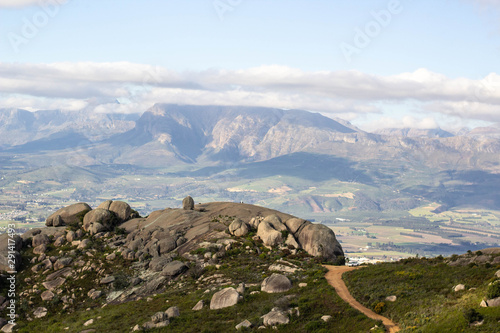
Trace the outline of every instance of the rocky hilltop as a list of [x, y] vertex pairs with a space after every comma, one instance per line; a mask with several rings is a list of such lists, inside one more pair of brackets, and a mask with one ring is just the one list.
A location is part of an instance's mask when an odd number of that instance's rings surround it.
[[[120, 201], [105, 201], [93, 210], [87, 203], [77, 203], [60, 209], [47, 218], [45, 228], [31, 230], [20, 236], [15, 236], [16, 261], [19, 281], [19, 303], [23, 310], [18, 319], [19, 328], [34, 325], [59, 313], [78, 313], [85, 306], [103, 306], [137, 302], [145, 298], [150, 299], [173, 290], [179, 291], [192, 281], [196, 289], [210, 294], [210, 301], [200, 295], [197, 304], [190, 304], [190, 311], [198, 311], [207, 307], [211, 310], [224, 309], [246, 301], [247, 297], [256, 293], [281, 294], [307, 286], [305, 270], [311, 264], [323, 262], [344, 264], [343, 250], [331, 229], [287, 214], [254, 205], [221, 202], [198, 204], [190, 197], [185, 197], [182, 208], [169, 208], [153, 212], [148, 217], [140, 217], [127, 203]], [[299, 310], [289, 306], [290, 301], [297, 298], [296, 294], [281, 300], [280, 306], [267, 310], [260, 320], [241, 322], [243, 326], [260, 325], [264, 327], [287, 323]], [[151, 320], [135, 320], [134, 330], [165, 327], [179, 315], [179, 306], [155, 313], [147, 313]], [[8, 270], [6, 253], [2, 253], [0, 270]], [[7, 248], [8, 235], [4, 234], [0, 236], [1, 249]], [[4, 296], [0, 301], [4, 310], [8, 301]], [[3, 331], [8, 331], [12, 328], [8, 323]]]

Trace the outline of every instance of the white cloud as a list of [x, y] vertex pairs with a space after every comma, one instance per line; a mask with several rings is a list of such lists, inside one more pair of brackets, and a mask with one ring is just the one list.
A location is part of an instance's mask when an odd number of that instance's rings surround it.
[[[77, 63], [27, 64], [0, 63], [0, 107], [24, 107], [32, 109], [54, 107], [74, 109], [82, 105], [88, 105], [87, 101], [93, 98], [104, 102], [89, 104], [100, 109], [118, 112], [142, 112], [156, 102], [192, 104], [244, 105], [304, 109], [339, 114], [353, 115], [383, 113], [383, 104], [404, 106], [410, 101], [420, 111], [467, 119], [500, 121], [500, 75], [493, 73], [482, 79], [452, 78], [423, 69], [391, 76], [380, 76], [354, 71], [326, 71], [308, 72], [288, 67], [272, 65], [240, 70], [216, 70], [177, 72], [161, 67], [125, 62], [103, 63], [82, 62]], [[121, 104], [107, 103], [116, 99], [127, 101]]]

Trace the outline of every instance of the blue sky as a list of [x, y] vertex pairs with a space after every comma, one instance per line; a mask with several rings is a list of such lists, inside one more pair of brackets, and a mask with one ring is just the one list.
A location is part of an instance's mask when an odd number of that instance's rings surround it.
[[[500, 3], [492, 0], [376, 0], [364, 1], [338, 0], [146, 0], [56, 1], [0, 0], [0, 107], [18, 107], [33, 110], [49, 108], [76, 109], [90, 107], [109, 112], [142, 112], [156, 102], [207, 104], [235, 104], [306, 109], [344, 118], [365, 128], [394, 127], [447, 127], [476, 126], [500, 121]], [[111, 102], [117, 99], [122, 103], [118, 106]]]

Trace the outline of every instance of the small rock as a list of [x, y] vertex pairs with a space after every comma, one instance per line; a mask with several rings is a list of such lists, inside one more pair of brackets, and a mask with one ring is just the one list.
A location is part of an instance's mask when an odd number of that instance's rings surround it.
[[115, 254], [114, 252], [106, 256], [106, 260], [111, 261], [115, 259], [116, 257], [116, 252]]
[[236, 330], [238, 330], [242, 328], [251, 328], [252, 326], [251, 322], [247, 320], [245, 320], [243, 321], [237, 325], [235, 326]]
[[240, 283], [236, 289], [236, 290], [240, 295], [244, 295], [245, 291], [245, 283], [243, 282], [241, 283]]
[[459, 284], [457, 285], [452, 289], [456, 292], [460, 291], [465, 290], [465, 285], [463, 284]]
[[54, 246], [58, 247], [62, 245], [66, 242], [66, 240], [65, 236], [61, 236], [59, 237], [58, 237], [54, 243]]
[[272, 311], [265, 315], [261, 317], [265, 326], [272, 326], [284, 324], [288, 324], [290, 320], [286, 312], [275, 309], [272, 310]]
[[64, 257], [66, 258], [61, 258], [57, 260], [54, 264], [54, 270], [58, 270], [66, 266], [70, 265], [73, 259], [69, 257]]
[[155, 324], [162, 322], [168, 319], [168, 317], [166, 313], [164, 312], [156, 312], [151, 318], [152, 322]]
[[94, 319], [91, 319], [87, 321], [82, 325], [86, 326], [89, 326], [93, 324], [94, 323]]
[[45, 234], [36, 234], [32, 239], [32, 247], [35, 248], [39, 246], [40, 245], [44, 244], [46, 245], [50, 243], [50, 241], [49, 237]]
[[100, 280], [100, 284], [107, 284], [111, 283], [115, 281], [115, 277], [113, 276], [108, 276]]
[[166, 264], [162, 271], [161, 275], [169, 277], [174, 277], [182, 273], [188, 269], [187, 265], [180, 261], [173, 261], [173, 262]]
[[15, 332], [14, 331], [15, 324], [7, 324], [1, 328], [2, 332], [7, 333]]
[[36, 254], [42, 254], [46, 252], [47, 250], [47, 246], [46, 244], [42, 244], [38, 246], [33, 249], [33, 253]]
[[165, 312], [165, 313], [168, 317], [170, 320], [170, 318], [174, 318], [180, 316], [179, 308], [176, 306], [175, 306], [168, 308]]
[[320, 318], [325, 322], [327, 322], [333, 317], [329, 315], [325, 315]]
[[275, 273], [268, 277], [262, 282], [261, 287], [261, 291], [268, 293], [274, 293], [285, 292], [291, 289], [292, 287], [291, 281], [284, 275]]
[[33, 313], [34, 317], [37, 318], [41, 318], [46, 316], [47, 314], [47, 309], [43, 307], [38, 307]]
[[100, 290], [93, 290], [91, 294], [89, 291], [89, 297], [94, 300], [101, 297], [103, 294], [104, 293]]
[[194, 311], [198, 311], [203, 309], [204, 306], [204, 302], [205, 301], [201, 300], [191, 309]]
[[75, 232], [70, 230], [70, 231], [67, 232], [66, 236], [66, 240], [70, 243], [72, 243], [75, 239], [76, 235]]
[[210, 307], [211, 310], [214, 310], [233, 306], [237, 304], [242, 298], [238, 292], [232, 287], [229, 287], [216, 292], [213, 296], [211, 300]]
[[49, 290], [45, 291], [41, 294], [41, 299], [44, 301], [51, 301], [54, 297], [55, 296], [54, 293], [53, 293]]
[[66, 279], [62, 278], [63, 277], [59, 277], [51, 281], [47, 281], [41, 284], [47, 289], [50, 290], [52, 290], [60, 286], [65, 283]]
[[393, 295], [386, 297], [385, 300], [391, 302], [395, 302], [397, 300], [397, 296]]
[[300, 288], [307, 287], [308, 284], [306, 283], [299, 283], [299, 286]]

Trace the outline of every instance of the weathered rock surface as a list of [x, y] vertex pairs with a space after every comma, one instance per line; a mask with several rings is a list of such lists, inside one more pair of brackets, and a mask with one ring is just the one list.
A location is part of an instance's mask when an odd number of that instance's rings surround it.
[[37, 234], [39, 235], [35, 235], [32, 240], [32, 247], [35, 248], [41, 245], [45, 245], [50, 244], [50, 238], [45, 234]]
[[37, 318], [41, 318], [46, 316], [48, 311], [46, 308], [42, 307], [38, 307], [33, 313], [34, 317]]
[[178, 307], [176, 306], [172, 306], [174, 307], [169, 307], [165, 312], [169, 319], [172, 318], [178, 317], [180, 316], [180, 312]]
[[276, 214], [271, 214], [273, 215], [266, 216], [263, 221], [268, 223], [276, 230], [281, 232], [287, 230], [286, 226], [283, 224], [281, 218]]
[[251, 322], [247, 320], [245, 320], [243, 321], [237, 325], [235, 327], [236, 330], [239, 330], [243, 328], [251, 328], [252, 326]]
[[282, 235], [281, 231], [276, 230], [270, 223], [266, 221], [262, 221], [259, 225], [258, 227], [257, 234], [266, 246], [276, 246], [281, 243], [283, 242]]
[[174, 277], [182, 273], [188, 269], [188, 266], [184, 263], [180, 261], [173, 261], [167, 264], [166, 264], [161, 273], [164, 276], [170, 277]]
[[234, 288], [230, 287], [221, 290], [215, 293], [212, 298], [210, 304], [210, 309], [213, 310], [229, 307], [236, 305], [240, 301], [241, 297], [237, 291]]
[[285, 292], [291, 289], [292, 287], [292, 283], [285, 275], [274, 273], [269, 277], [268, 277], [262, 282], [261, 287], [261, 291], [269, 293], [274, 293]]
[[126, 221], [130, 218], [132, 210], [129, 204], [125, 202], [121, 201], [113, 201], [110, 205], [108, 210], [114, 213], [119, 220], [118, 223], [121, 223]]
[[182, 204], [183, 210], [194, 210], [194, 201], [192, 197], [190, 196], [188, 196], [183, 199]]
[[196, 305], [191, 309], [194, 311], [198, 311], [203, 309], [204, 307], [204, 302], [205, 301], [202, 300], [198, 301]]
[[[60, 219], [56, 224], [60, 223], [61, 220], [65, 224], [75, 224], [80, 222], [80, 217], [84, 215], [88, 212], [92, 210], [92, 209], [88, 204], [84, 203], [76, 203], [60, 209], [55, 212], [49, 216], [46, 220], [46, 226], [53, 226], [56, 219]], [[59, 216], [59, 218], [56, 217]]]
[[272, 311], [261, 317], [265, 326], [272, 326], [284, 324], [288, 324], [290, 320], [287, 313], [276, 308], [273, 308]]
[[481, 302], [481, 306], [484, 307], [499, 307], [500, 305], [500, 297], [492, 299], [489, 299], [485, 301], [484, 300]]
[[[83, 229], [88, 232], [95, 233], [97, 229], [104, 227], [103, 229], [97, 232], [104, 230], [111, 230], [117, 223], [117, 219], [115, 214], [108, 210], [102, 209], [96, 209], [89, 212], [84, 216], [83, 223]], [[97, 227], [99, 226], [94, 227], [93, 224], [99, 224], [103, 227]]]
[[248, 234], [249, 230], [249, 226], [239, 218], [236, 218], [229, 226], [229, 231], [231, 235], [238, 237], [242, 237]]
[[307, 221], [303, 219], [297, 218], [292, 218], [287, 220], [286, 219], [285, 224], [286, 226], [292, 234], [296, 234], [304, 224], [306, 224]]
[[325, 225], [319, 224], [308, 224], [302, 228], [298, 234], [298, 241], [303, 249], [313, 256], [318, 256], [328, 261], [334, 261], [339, 257], [345, 255], [340, 244], [337, 240], [333, 231]]

